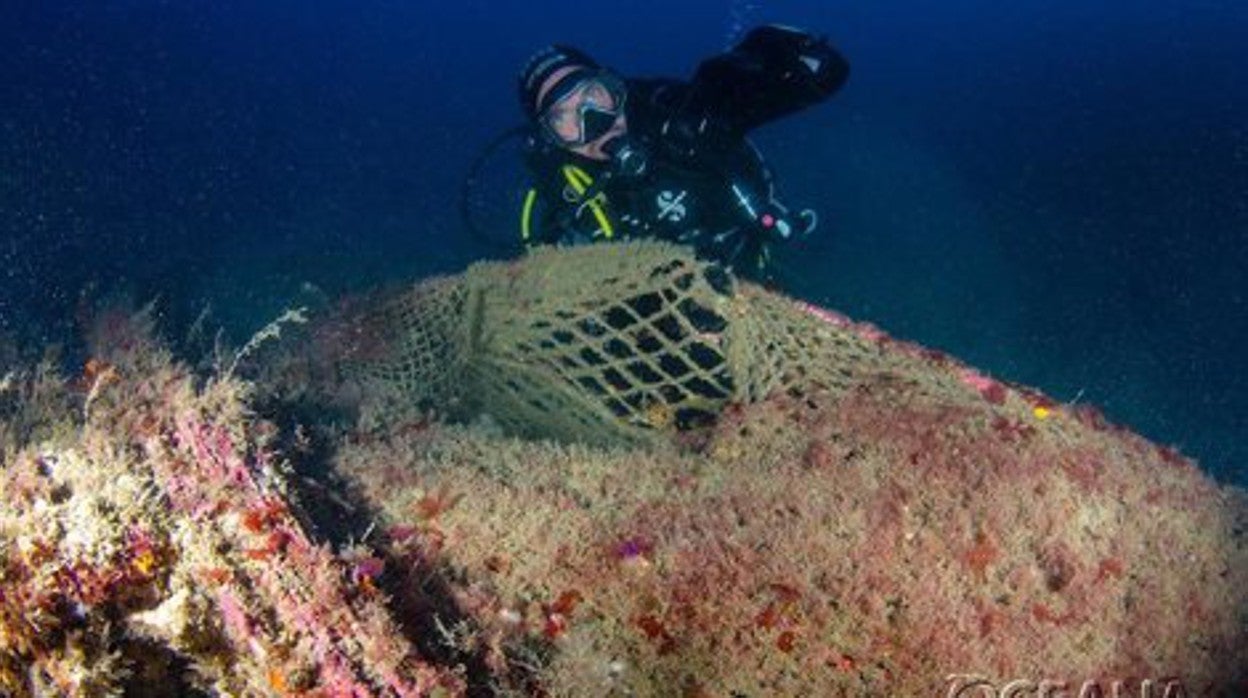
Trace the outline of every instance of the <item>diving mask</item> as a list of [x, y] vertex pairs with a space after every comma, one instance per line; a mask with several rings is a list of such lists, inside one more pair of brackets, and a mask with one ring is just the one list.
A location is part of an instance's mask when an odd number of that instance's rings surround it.
[[552, 90], [551, 103], [538, 116], [547, 137], [553, 142], [568, 147], [581, 146], [594, 141], [609, 132], [623, 112], [627, 94], [626, 88], [622, 80], [607, 71], [597, 71], [586, 75], [573, 75], [563, 84], [557, 84]]

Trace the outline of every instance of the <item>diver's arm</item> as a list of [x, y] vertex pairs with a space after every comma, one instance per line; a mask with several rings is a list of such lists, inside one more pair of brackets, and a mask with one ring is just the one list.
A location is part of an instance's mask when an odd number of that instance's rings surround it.
[[849, 64], [825, 39], [791, 28], [769, 25], [754, 29], [732, 50], [704, 61], [697, 70], [681, 114], [685, 121], [709, 121], [736, 133], [744, 133], [763, 124], [825, 100], [841, 88], [848, 78]]

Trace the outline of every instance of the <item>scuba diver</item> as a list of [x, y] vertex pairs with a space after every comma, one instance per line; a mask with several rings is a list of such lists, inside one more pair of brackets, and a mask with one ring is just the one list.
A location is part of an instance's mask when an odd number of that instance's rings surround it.
[[579, 50], [565, 46], [548, 46], [528, 60], [519, 77], [519, 98], [529, 122], [525, 145], [525, 163], [536, 181], [523, 200], [520, 235], [526, 246], [654, 237], [695, 248], [696, 253], [750, 279], [769, 281], [768, 250], [773, 243], [808, 235], [818, 223], [814, 210], [791, 211], [776, 198], [771, 171], [746, 136], [752, 129], [825, 100], [842, 87], [848, 76], [848, 63], [826, 40], [795, 29], [771, 25], [753, 29], [732, 50], [703, 61], [690, 82], [667, 79], [623, 79]]

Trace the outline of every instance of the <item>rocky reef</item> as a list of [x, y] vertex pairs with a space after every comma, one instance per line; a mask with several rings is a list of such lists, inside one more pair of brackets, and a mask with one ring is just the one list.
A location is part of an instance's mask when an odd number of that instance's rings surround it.
[[144, 315], [125, 316], [112, 313], [98, 319], [92, 357], [81, 376], [65, 381], [47, 368], [9, 376], [0, 446], [5, 457], [0, 502], [0, 694], [15, 696], [179, 695], [198, 690], [209, 695], [430, 695], [459, 693], [463, 683], [449, 671], [426, 663], [393, 620], [362, 551], [332, 550], [301, 525], [284, 468], [271, 446], [275, 427], [252, 413], [247, 383], [226, 377], [201, 381], [154, 341]]
[[[369, 695], [715, 696], [1023, 695], [1238, 695], [1248, 687], [1248, 500], [1242, 490], [1217, 484], [1183, 455], [1110, 423], [1089, 406], [1062, 404], [828, 311], [722, 279], [673, 248], [646, 248], [606, 264], [634, 301], [625, 321], [573, 294], [568, 309], [532, 302], [553, 284], [602, 290], [612, 284], [550, 270], [588, 268], [582, 250], [481, 267], [398, 294], [406, 325], [394, 321], [395, 297], [360, 299], [327, 311], [298, 336], [215, 371], [198, 371], [163, 347], [144, 315], [104, 314], [93, 324], [91, 360], [80, 375], [64, 378], [47, 365], [8, 370], [0, 392], [0, 695]], [[660, 355], [680, 351], [715, 388], [664, 389], [640, 370], [628, 382], [582, 379], [642, 360], [678, 384], [686, 375]], [[547, 386], [542, 406], [497, 407], [483, 381]], [[423, 299], [433, 299], [441, 325], [470, 328], [405, 342], [396, 330], [428, 320]], [[667, 306], [681, 311], [667, 346], [639, 352], [665, 326]], [[613, 418], [612, 438], [579, 439], [579, 431]], [[552, 403], [562, 407], [548, 425], [533, 424]], [[605, 347], [634, 338], [633, 355]], [[438, 370], [463, 384], [424, 380]], [[492, 329], [528, 317], [522, 331]], [[603, 360], [582, 353], [597, 340]], [[610, 331], [584, 322], [591, 311]]]

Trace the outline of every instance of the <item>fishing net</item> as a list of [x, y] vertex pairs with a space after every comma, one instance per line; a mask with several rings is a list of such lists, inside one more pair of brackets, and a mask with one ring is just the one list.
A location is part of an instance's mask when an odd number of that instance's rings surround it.
[[915, 357], [882, 349], [879, 342], [844, 320], [734, 279], [718, 265], [697, 259], [685, 248], [650, 241], [542, 249], [515, 263], [479, 263], [460, 276], [427, 281], [390, 299], [366, 315], [366, 335], [377, 338], [373, 350], [351, 356], [352, 372], [380, 391], [467, 417], [486, 414], [513, 434], [595, 443], [639, 442], [710, 421], [731, 401], [756, 401], [778, 392], [799, 393], [809, 389], [842, 392], [868, 374], [910, 375], [919, 381]]

